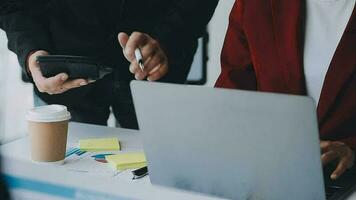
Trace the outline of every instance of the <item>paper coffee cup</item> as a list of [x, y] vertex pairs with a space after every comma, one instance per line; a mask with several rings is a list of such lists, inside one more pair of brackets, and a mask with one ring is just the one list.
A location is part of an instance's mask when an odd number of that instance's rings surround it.
[[27, 118], [28, 124], [31, 141], [31, 157], [33, 161], [42, 162], [54, 164], [63, 164], [65, 156], [67, 139], [68, 127], [68, 121], [70, 120], [71, 116], [68, 111], [66, 106], [58, 105], [50, 105], [46, 106], [36, 107], [28, 111]]

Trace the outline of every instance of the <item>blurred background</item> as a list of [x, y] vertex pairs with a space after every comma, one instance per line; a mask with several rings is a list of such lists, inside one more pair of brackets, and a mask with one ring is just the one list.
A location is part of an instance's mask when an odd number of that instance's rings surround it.
[[[33, 106], [32, 91], [32, 84], [27, 84], [21, 81], [21, 71], [15, 54], [11, 52], [7, 49], [7, 39], [5, 33], [0, 29], [0, 144], [9, 142], [26, 134], [27, 125], [25, 117], [27, 110]], [[189, 79], [193, 81], [208, 87], [213, 87], [214, 84], [220, 72], [220, 54], [224, 39], [228, 23], [228, 17], [233, 4], [235, 0], [225, 0], [220, 1], [213, 18], [208, 27], [208, 37], [200, 41], [200, 45], [194, 62], [192, 71], [189, 75]], [[109, 120], [109, 125], [113, 126], [115, 123], [112, 117]], [[209, 59], [205, 61], [204, 56]]]

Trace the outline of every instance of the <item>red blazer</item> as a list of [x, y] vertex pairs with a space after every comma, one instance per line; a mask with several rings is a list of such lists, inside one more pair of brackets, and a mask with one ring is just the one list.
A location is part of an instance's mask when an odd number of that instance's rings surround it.
[[[216, 87], [233, 88], [271, 92], [306, 95], [305, 79], [303, 68], [303, 54], [305, 18], [305, 10], [306, 4], [304, 0], [237, 0], [230, 14], [230, 21], [221, 57], [222, 71], [216, 83]], [[321, 140], [336, 140], [345, 142], [354, 149], [356, 149], [356, 33], [356, 9], [354, 9], [352, 16], [334, 55], [326, 76], [317, 109], [319, 124]]]

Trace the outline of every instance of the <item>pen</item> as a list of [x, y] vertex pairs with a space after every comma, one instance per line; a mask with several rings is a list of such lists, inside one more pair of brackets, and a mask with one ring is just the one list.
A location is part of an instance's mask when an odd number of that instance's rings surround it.
[[144, 64], [143, 57], [139, 48], [136, 48], [135, 51], [135, 56], [136, 60], [138, 63], [142, 71], [144, 71], [144, 67], [145, 69]]

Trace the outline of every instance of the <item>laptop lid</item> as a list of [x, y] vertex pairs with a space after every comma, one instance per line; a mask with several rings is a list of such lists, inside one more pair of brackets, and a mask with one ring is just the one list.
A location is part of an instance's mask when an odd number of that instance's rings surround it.
[[268, 93], [261, 93], [237, 90], [218, 89], [195, 86], [133, 81], [131, 87], [139, 124], [143, 137], [144, 147], [147, 158], [151, 183], [205, 193], [221, 197], [236, 199], [288, 199], [292, 200], [309, 199], [325, 199], [323, 184], [322, 171], [315, 105], [311, 99], [306, 97]]

